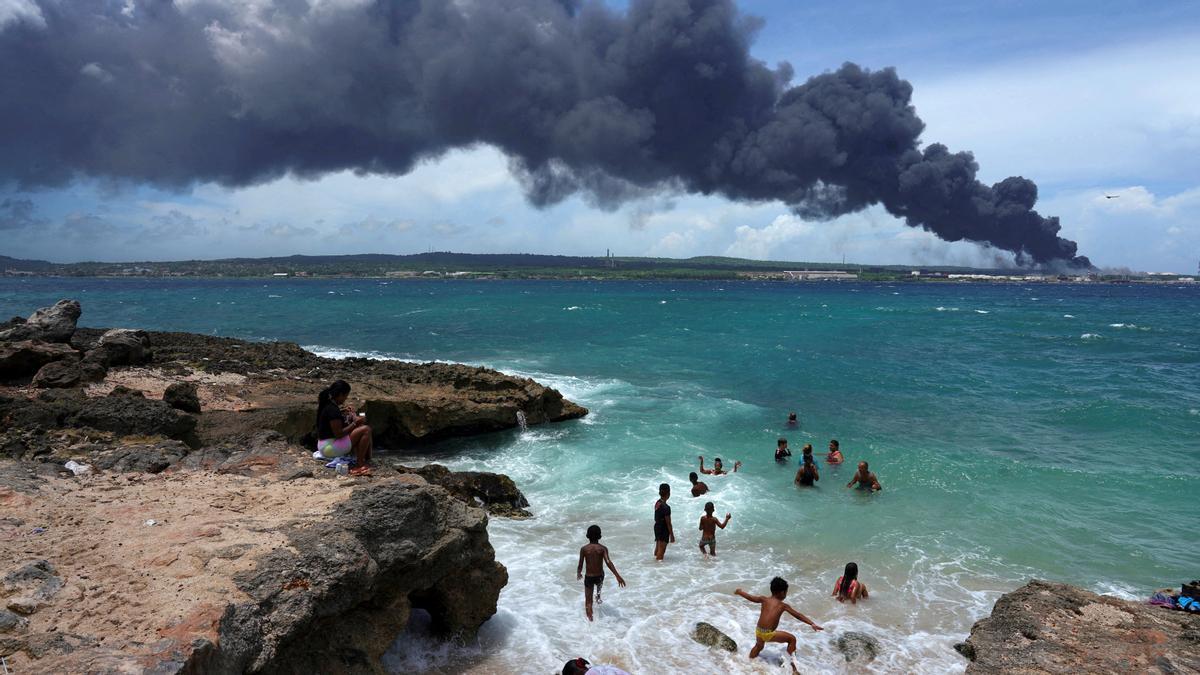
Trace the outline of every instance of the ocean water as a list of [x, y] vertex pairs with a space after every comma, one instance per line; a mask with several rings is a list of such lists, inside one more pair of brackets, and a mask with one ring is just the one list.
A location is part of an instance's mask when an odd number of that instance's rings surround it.
[[[592, 409], [584, 420], [446, 443], [420, 452], [419, 461], [508, 473], [529, 496], [535, 519], [490, 522], [491, 538], [511, 577], [494, 616], [471, 645], [440, 645], [416, 629], [395, 644], [385, 663], [394, 672], [550, 673], [576, 655], [638, 673], [772, 673], [782, 666], [747, 660], [758, 608], [730, 594], [738, 586], [759, 594], [776, 574], [791, 582], [790, 603], [826, 628], [819, 634], [786, 617], [781, 627], [799, 635], [798, 662], [803, 673], [848, 672], [831, 639], [848, 629], [871, 633], [884, 645], [880, 658], [860, 672], [961, 672], [966, 663], [951, 648], [1003, 593], [1036, 576], [1133, 597], [1195, 577], [1200, 558], [1193, 543], [1200, 505], [1200, 288], [1179, 286], [528, 282], [413, 281], [0, 279], [0, 315], [22, 314], [66, 296], [83, 301], [85, 325], [129, 326], [298, 342], [319, 353], [467, 362], [536, 378]], [[617, 589], [610, 574], [595, 624], [586, 622], [574, 570], [585, 527], [596, 522], [628, 587]], [[670, 482], [677, 539], [661, 565], [652, 560], [651, 508], [660, 482]], [[821, 467], [820, 487], [804, 490], [791, 485], [801, 446], [811, 442], [821, 458], [831, 437], [840, 440], [847, 464]], [[707, 499], [734, 519], [718, 536], [718, 560], [703, 560], [697, 549], [697, 520]], [[686, 487], [700, 455], [744, 462], [737, 475], [707, 479], [711, 495], [692, 500]], [[839, 605], [828, 594], [847, 561], [857, 561], [872, 598], [857, 606]], [[686, 636], [699, 619], [713, 623], [739, 641], [739, 654], [725, 656], [692, 643]], [[868, 460], [886, 489], [875, 496], [844, 489], [858, 460]], [[776, 437], [786, 436], [797, 457], [784, 466], [771, 459]], [[789, 410], [800, 413], [799, 429], [783, 426]]]

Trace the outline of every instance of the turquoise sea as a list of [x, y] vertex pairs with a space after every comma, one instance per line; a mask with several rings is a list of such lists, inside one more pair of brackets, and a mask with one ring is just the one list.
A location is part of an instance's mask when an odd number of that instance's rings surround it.
[[[1035, 576], [1135, 598], [1197, 576], [1196, 525], [1200, 512], [1200, 286], [672, 282], [560, 282], [32, 279], [0, 279], [0, 315], [26, 314], [65, 296], [82, 300], [84, 325], [136, 327], [297, 342], [318, 353], [467, 362], [534, 377], [593, 410], [585, 420], [460, 441], [421, 450], [420, 459], [509, 473], [528, 495], [536, 518], [525, 522], [493, 520], [489, 532], [512, 579], [478, 643], [448, 647], [414, 634], [397, 642], [386, 662], [396, 672], [554, 673], [569, 656], [622, 666], [633, 673], [777, 672], [776, 666], [746, 662], [757, 608], [729, 594], [738, 586], [760, 593], [775, 574], [791, 582], [791, 602], [827, 629], [819, 635], [784, 619], [800, 638], [798, 657], [803, 672], [846, 672], [830, 638], [845, 630], [869, 631], [884, 643], [873, 672], [961, 672], [966, 663], [951, 649], [1002, 593]], [[597, 623], [587, 624], [574, 568], [585, 527], [598, 522], [628, 589], [607, 583]], [[733, 513], [730, 527], [718, 534], [719, 560], [702, 561], [695, 542], [701, 506], [685, 489], [699, 455], [745, 462], [738, 475], [708, 479], [718, 514]], [[662, 565], [652, 562], [651, 512], [659, 482], [672, 483], [676, 543]], [[822, 468], [818, 489], [801, 490], [791, 484], [801, 446], [811, 442], [821, 458], [831, 437], [840, 440], [848, 464]], [[846, 561], [856, 561], [873, 597], [857, 607], [838, 605], [828, 594]], [[718, 656], [686, 638], [696, 620], [709, 621], [739, 640], [740, 655]], [[867, 459], [886, 489], [876, 496], [843, 489], [856, 461]], [[771, 454], [778, 436], [787, 437], [797, 458], [777, 466]], [[798, 430], [783, 426], [790, 409], [802, 419]]]

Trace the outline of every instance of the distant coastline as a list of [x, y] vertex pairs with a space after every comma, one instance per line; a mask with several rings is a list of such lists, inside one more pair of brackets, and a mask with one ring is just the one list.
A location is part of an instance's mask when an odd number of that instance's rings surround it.
[[151, 262], [97, 262], [57, 263], [0, 256], [0, 275], [12, 277], [36, 276], [122, 278], [252, 278], [257, 279], [332, 278], [497, 280], [501, 279], [602, 281], [606, 280], [809, 281], [1043, 283], [1194, 283], [1196, 277], [1169, 273], [1107, 273], [1079, 270], [982, 269], [951, 266], [874, 265], [751, 260], [725, 257], [702, 257], [683, 259], [604, 256], [586, 257], [521, 254], [472, 254], [436, 252], [408, 255], [371, 254]]

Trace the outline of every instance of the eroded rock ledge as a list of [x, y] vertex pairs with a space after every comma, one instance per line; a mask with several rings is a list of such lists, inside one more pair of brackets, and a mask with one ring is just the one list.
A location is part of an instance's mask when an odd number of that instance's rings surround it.
[[991, 616], [975, 623], [968, 639], [955, 647], [971, 661], [966, 671], [969, 675], [987, 675], [1005, 673], [1200, 673], [1200, 616], [1097, 594], [1065, 584], [1034, 580], [998, 599]]
[[[487, 540], [487, 516], [528, 517], [526, 498], [506, 475], [451, 471], [436, 465], [410, 469], [402, 464], [406, 448], [444, 438], [513, 428], [520, 412], [529, 425], [583, 416], [588, 411], [534, 381], [465, 365], [322, 359], [291, 343], [258, 343], [186, 334], [75, 328], [79, 303], [66, 301], [0, 325], [0, 650], [11, 672], [145, 672], [378, 673], [381, 657], [418, 607], [430, 614], [434, 630], [449, 639], [469, 639], [493, 613], [507, 574]], [[341, 478], [310, 457], [316, 392], [334, 379], [350, 380], [380, 443], [390, 448], [371, 478]]]

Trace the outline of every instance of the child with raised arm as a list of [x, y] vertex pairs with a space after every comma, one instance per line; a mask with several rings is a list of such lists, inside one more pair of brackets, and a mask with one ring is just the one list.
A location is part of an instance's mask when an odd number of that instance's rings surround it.
[[[700, 473], [706, 475], [712, 475], [717, 476], [722, 475], [726, 475], [728, 472], [724, 470], [721, 458], [715, 458], [712, 470], [704, 467], [704, 456], [699, 456], [700, 469]], [[743, 463], [740, 461], [736, 461], [733, 468], [733, 472], [737, 472]]]
[[[710, 555], [716, 558], [715, 533], [715, 529], [719, 527], [724, 530], [731, 518], [731, 514], [727, 513], [724, 522], [713, 516], [714, 509], [714, 505], [711, 501], [706, 503], [704, 508], [705, 514], [700, 517], [699, 524], [699, 529], [701, 532], [701, 538], [699, 544], [700, 552], [706, 556]], [[709, 547], [709, 552], [705, 553], [705, 546]]]
[[777, 630], [781, 617], [784, 612], [807, 624], [815, 631], [822, 631], [823, 628], [784, 602], [788, 589], [788, 583], [780, 577], [774, 577], [770, 583], [771, 596], [750, 595], [739, 588], [735, 590], [735, 594], [762, 606], [755, 632], [756, 642], [749, 655], [750, 660], [756, 658], [761, 652], [767, 642], [786, 643], [789, 660], [794, 673], [799, 673], [792, 658], [796, 649], [796, 637], [788, 632]]
[[[601, 537], [601, 528], [597, 525], [592, 525], [587, 528], [586, 535], [589, 543], [580, 548], [577, 570], [577, 580], [582, 579], [584, 583], [585, 601], [585, 613], [589, 621], [593, 621], [593, 588], [595, 592], [595, 603], [601, 604], [601, 588], [604, 578], [604, 565], [608, 566], [617, 580], [619, 587], [627, 586], [611, 561], [607, 547], [598, 543]], [[584, 572], [586, 563], [586, 577]]]

